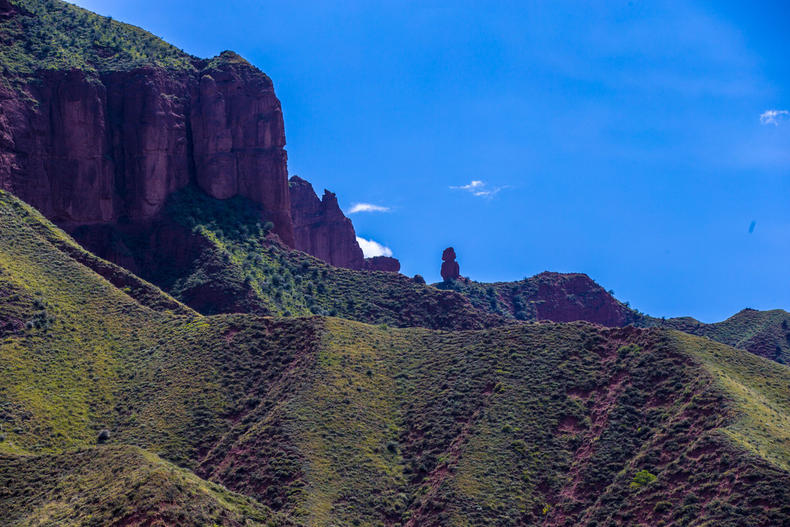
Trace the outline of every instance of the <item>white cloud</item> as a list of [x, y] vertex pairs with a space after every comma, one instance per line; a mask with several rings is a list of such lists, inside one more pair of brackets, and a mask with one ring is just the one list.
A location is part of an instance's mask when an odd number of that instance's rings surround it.
[[490, 198], [508, 186], [494, 187], [490, 187], [484, 182], [480, 180], [472, 180], [469, 184], [458, 186], [450, 186], [449, 189], [469, 191], [473, 196]]
[[363, 255], [367, 258], [378, 256], [386, 256], [391, 257], [393, 253], [391, 249], [373, 240], [367, 240], [360, 237], [356, 237], [356, 240], [363, 252]]
[[785, 119], [787, 119], [790, 114], [787, 110], [768, 110], [764, 112], [760, 115], [760, 121], [762, 125], [772, 124], [778, 126], [779, 122]]
[[349, 214], [354, 214], [360, 212], [389, 212], [391, 208], [383, 206], [367, 203], [354, 203], [348, 213]]

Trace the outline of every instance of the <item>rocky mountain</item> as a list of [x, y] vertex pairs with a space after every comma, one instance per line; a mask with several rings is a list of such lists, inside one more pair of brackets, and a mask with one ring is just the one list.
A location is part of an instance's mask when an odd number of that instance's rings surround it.
[[[331, 193], [320, 203], [310, 189], [296, 183], [289, 191], [283, 115], [270, 78], [235, 53], [227, 51], [212, 59], [197, 59], [137, 28], [122, 24], [56, 0], [3, 1], [1, 9], [3, 83], [0, 88], [0, 188], [13, 192], [70, 232], [85, 226], [101, 226], [104, 234], [133, 225], [143, 230], [151, 223], [166, 220], [166, 201], [176, 192], [191, 184], [212, 198], [225, 200], [239, 195], [260, 206], [261, 216], [273, 223], [273, 230], [286, 246], [302, 250], [343, 268], [396, 270], [395, 262], [365, 262], [349, 220], [344, 217]], [[94, 233], [82, 240], [98, 253], [112, 259], [106, 240]]]
[[480, 283], [462, 276], [454, 249], [443, 253], [442, 284], [400, 275], [397, 259], [363, 257], [352, 225], [328, 190], [320, 200], [307, 180], [287, 175], [282, 113], [270, 79], [231, 51], [209, 60], [192, 57], [144, 31], [55, 0], [0, 0], [0, 505], [4, 523], [12, 525], [376, 526], [523, 525], [562, 526], [789, 525], [790, 517], [790, 388], [788, 312], [746, 310], [716, 325], [687, 318], [662, 320], [636, 312], [584, 274], [543, 273], [517, 282]]
[[[583, 320], [611, 327], [621, 327], [631, 324], [639, 324], [645, 317], [619, 301], [611, 294], [585, 274], [544, 272], [520, 281], [510, 282], [483, 283], [464, 278], [450, 279], [434, 285], [439, 289], [455, 291], [467, 297], [475, 307], [511, 319], [530, 321], [548, 320], [559, 322], [567, 322]], [[447, 260], [442, 265], [442, 270], [446, 268]], [[457, 265], [453, 252], [452, 261]]]

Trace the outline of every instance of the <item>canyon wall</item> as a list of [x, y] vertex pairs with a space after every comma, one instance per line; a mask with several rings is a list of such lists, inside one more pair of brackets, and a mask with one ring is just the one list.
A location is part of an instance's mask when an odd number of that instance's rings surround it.
[[42, 72], [38, 80], [16, 90], [5, 85], [0, 93], [0, 143], [3, 165], [0, 184], [66, 228], [95, 223], [135, 222], [156, 217], [169, 195], [193, 181], [210, 196], [224, 200], [239, 194], [263, 205], [268, 220], [274, 221], [275, 231], [287, 245], [293, 245], [282, 111], [270, 79], [245, 61], [221, 60], [195, 61], [195, 71], [171, 71], [156, 67], [98, 74], [79, 70]]

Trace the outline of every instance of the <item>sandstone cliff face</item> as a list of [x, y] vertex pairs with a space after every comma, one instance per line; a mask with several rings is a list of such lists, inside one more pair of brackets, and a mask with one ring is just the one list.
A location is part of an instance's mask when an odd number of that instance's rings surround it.
[[535, 290], [532, 299], [535, 303], [538, 320], [548, 320], [556, 322], [567, 322], [583, 320], [611, 327], [620, 327], [634, 322], [636, 315], [627, 307], [619, 302], [586, 274], [576, 273], [562, 273], [544, 272], [530, 279]]
[[195, 61], [195, 71], [177, 71], [154, 67], [102, 73], [77, 70], [40, 72], [36, 80], [16, 89], [0, 86], [0, 188], [13, 192], [67, 229], [86, 224], [145, 221], [157, 217], [169, 195], [194, 180], [207, 194], [222, 200], [240, 194], [262, 205], [284, 243], [293, 245], [282, 112], [270, 78], [244, 61]]
[[339, 206], [335, 195], [327, 190], [320, 201], [310, 183], [296, 175], [290, 179], [291, 213], [294, 229], [295, 248], [313, 255], [336, 266], [354, 269], [361, 269], [365, 263], [363, 253], [356, 240], [355, 232], [351, 221], [344, 215]]
[[194, 157], [197, 183], [208, 194], [219, 199], [241, 195], [261, 204], [270, 213], [278, 234], [287, 245], [294, 246], [288, 186], [283, 118], [280, 104], [275, 95], [271, 79], [251, 67], [228, 67], [208, 71], [201, 75], [192, 111], [194, 142]]
[[46, 215], [58, 222], [97, 222], [113, 220], [115, 215], [114, 165], [110, 157], [110, 139], [106, 110], [106, 87], [80, 71], [65, 72], [49, 71], [42, 74], [41, 82], [28, 88], [36, 101], [24, 100], [18, 92], [9, 88], [4, 90], [0, 121], [2, 125], [4, 167], [3, 186], [38, 208]]
[[289, 182], [291, 213], [294, 232], [294, 248], [308, 253], [336, 266], [359, 270], [398, 272], [401, 264], [396, 258], [381, 256], [366, 259], [358, 243], [352, 221], [345, 216], [340, 208], [335, 194], [326, 190], [320, 200], [309, 182], [297, 176], [292, 176]]

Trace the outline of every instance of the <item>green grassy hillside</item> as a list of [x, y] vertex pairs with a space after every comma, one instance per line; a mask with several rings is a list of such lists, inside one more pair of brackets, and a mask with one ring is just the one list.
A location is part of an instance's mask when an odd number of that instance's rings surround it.
[[782, 310], [759, 311], [751, 309], [745, 309], [722, 322], [708, 324], [702, 323], [690, 317], [661, 320], [651, 319], [650, 325], [675, 329], [688, 333], [703, 336], [739, 348], [744, 349], [756, 354], [776, 361], [783, 364], [790, 364], [790, 313]]
[[[790, 523], [790, 368], [709, 340], [665, 329], [608, 329], [587, 324], [517, 324], [466, 332], [387, 327], [328, 317], [274, 319], [245, 314], [208, 316], [151, 305], [113, 285], [61, 247], [70, 240], [8, 193], [0, 195], [0, 488], [0, 505], [14, 524], [106, 524], [109, 517], [127, 517], [125, 525], [146, 524], [147, 519], [178, 523], [236, 525], [293, 521], [306, 525], [707, 525], [711, 526], [778, 525]], [[96, 445], [104, 428], [110, 435], [105, 445]]]
[[148, 32], [131, 25], [115, 21], [59, 0], [9, 0], [21, 14], [8, 18], [0, 17], [0, 38], [4, 44], [0, 48], [0, 64], [3, 68], [5, 78], [27, 78], [37, 71], [50, 69], [65, 70], [77, 69], [85, 71], [115, 71], [151, 65], [179, 69], [193, 69], [192, 57]]
[[0, 502], [4, 525], [33, 526], [49, 525], [68, 526], [117, 526], [174, 525], [195, 527], [216, 526], [240, 527], [245, 526], [273, 527], [296, 524], [243, 496], [229, 492], [221, 486], [204, 481], [188, 471], [177, 467], [148, 452], [132, 446], [113, 446], [74, 449], [60, 454], [46, 454], [35, 456], [15, 456], [0, 455]]

